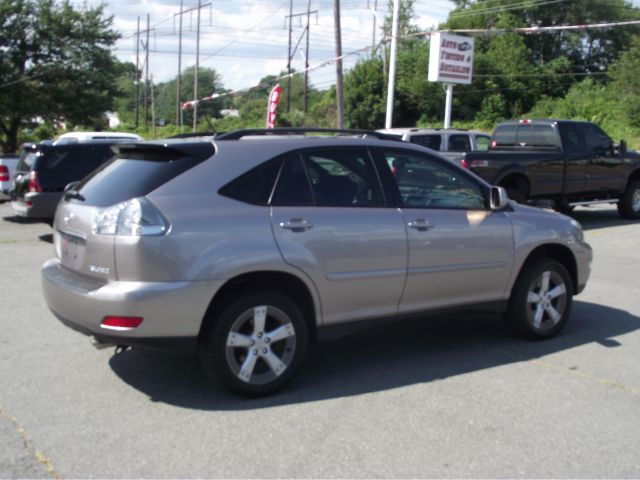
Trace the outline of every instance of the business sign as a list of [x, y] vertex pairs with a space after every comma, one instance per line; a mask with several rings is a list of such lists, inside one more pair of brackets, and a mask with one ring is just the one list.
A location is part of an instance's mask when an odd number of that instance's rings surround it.
[[431, 35], [429, 63], [428, 80], [447, 83], [466, 84], [470, 84], [472, 80], [473, 60], [474, 42], [474, 38], [441, 32]]
[[276, 84], [271, 91], [268, 102], [268, 107], [266, 125], [266, 129], [272, 129], [275, 127], [276, 113], [277, 107], [281, 97], [282, 89], [280, 85]]

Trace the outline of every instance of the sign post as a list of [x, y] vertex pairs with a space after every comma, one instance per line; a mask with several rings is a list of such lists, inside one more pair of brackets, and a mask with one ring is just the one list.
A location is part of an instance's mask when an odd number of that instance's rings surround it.
[[450, 128], [453, 93], [453, 84], [470, 84], [472, 80], [474, 44], [474, 38], [440, 32], [432, 34], [430, 46], [428, 80], [446, 83], [446, 96], [444, 128]]

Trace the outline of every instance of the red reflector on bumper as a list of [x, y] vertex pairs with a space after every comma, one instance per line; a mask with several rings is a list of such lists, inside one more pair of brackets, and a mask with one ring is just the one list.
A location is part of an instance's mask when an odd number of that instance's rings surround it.
[[143, 321], [143, 317], [135, 317], [113, 316], [108, 316], [103, 319], [101, 326], [103, 328], [115, 330], [125, 330], [134, 329], [138, 327]]

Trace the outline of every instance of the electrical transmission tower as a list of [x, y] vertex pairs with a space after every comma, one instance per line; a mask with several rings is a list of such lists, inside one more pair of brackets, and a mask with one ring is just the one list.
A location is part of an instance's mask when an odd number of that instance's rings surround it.
[[[304, 111], [306, 114], [308, 107], [308, 79], [309, 57], [309, 42], [310, 20], [311, 14], [315, 14], [317, 20], [318, 10], [310, 11], [311, 0], [307, 1], [307, 11], [293, 14], [293, 0], [290, 0], [290, 6], [289, 15], [285, 16], [285, 22], [288, 18], [289, 39], [287, 69], [288, 76], [287, 79], [287, 94], [286, 111], [290, 112], [291, 86], [291, 61], [304, 37], [306, 41], [305, 53], [302, 54], [305, 61], [304, 94]], [[294, 17], [302, 17], [306, 15], [306, 26], [292, 51], [292, 21]]]

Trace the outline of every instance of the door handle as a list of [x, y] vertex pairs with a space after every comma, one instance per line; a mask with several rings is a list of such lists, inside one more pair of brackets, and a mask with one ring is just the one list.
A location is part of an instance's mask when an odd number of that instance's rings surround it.
[[297, 218], [293, 218], [286, 222], [280, 222], [280, 227], [284, 229], [290, 230], [294, 232], [303, 232], [312, 228], [313, 224], [303, 219]]
[[428, 221], [424, 219], [418, 219], [416, 220], [408, 223], [408, 227], [411, 228], [415, 229], [419, 231], [426, 231], [434, 227], [435, 226]]

